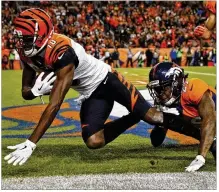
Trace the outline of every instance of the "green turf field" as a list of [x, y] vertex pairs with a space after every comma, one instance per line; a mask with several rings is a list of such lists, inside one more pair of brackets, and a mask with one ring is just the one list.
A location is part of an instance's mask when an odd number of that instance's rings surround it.
[[[2, 138], [2, 178], [11, 177], [19, 177], [61, 175], [68, 175], [94, 173], [120, 173], [137, 172], [141, 173], [158, 172], [182, 172], [187, 165], [193, 160], [196, 155], [198, 150], [197, 145], [183, 145], [176, 144], [166, 145], [155, 149], [151, 145], [149, 139], [134, 135], [125, 134], [121, 136], [111, 143], [101, 149], [95, 150], [91, 150], [86, 147], [81, 137], [59, 138], [44, 138], [40, 140], [36, 149], [29, 160], [22, 166], [16, 166], [8, 165], [3, 159], [3, 157], [11, 151], [6, 148], [9, 145], [19, 144], [26, 139], [20, 138]], [[2, 71], [2, 108], [16, 106], [40, 104], [40, 100], [38, 98], [32, 101], [26, 101], [21, 98], [21, 81], [22, 71]], [[188, 78], [201, 78], [214, 87], [216, 83], [216, 67], [189, 67], [184, 69], [190, 73]], [[148, 75], [149, 69], [127, 69], [118, 69], [128, 80], [133, 82], [140, 90], [145, 87], [144, 82], [148, 82]], [[31, 129], [11, 130], [9, 128], [17, 124], [12, 120], [2, 120], [2, 135], [18, 132], [30, 134], [32, 131]], [[206, 160], [206, 166], [201, 170], [206, 171], [216, 171], [215, 163], [210, 152]], [[67, 95], [65, 99], [76, 97], [77, 93], [71, 90]], [[48, 102], [48, 97], [44, 97], [44, 101]], [[70, 127], [61, 127], [58, 129], [67, 129]]]

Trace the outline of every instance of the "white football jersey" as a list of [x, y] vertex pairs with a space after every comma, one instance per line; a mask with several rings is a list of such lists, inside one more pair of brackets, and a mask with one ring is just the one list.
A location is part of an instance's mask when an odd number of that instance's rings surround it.
[[111, 67], [107, 64], [86, 53], [84, 48], [79, 44], [74, 41], [68, 37], [60, 34], [54, 33], [48, 42], [46, 47], [44, 51], [43, 51], [38, 55], [30, 58], [26, 57], [22, 57], [21, 60], [26, 63], [36, 71], [38, 72], [55, 70], [55, 63], [59, 60], [61, 60], [66, 50], [70, 47], [72, 47], [77, 57], [78, 61], [78, 65], [74, 72], [73, 83], [72, 88], [77, 91], [87, 99], [92, 93], [104, 79], [109, 71], [111, 71]]
[[72, 86], [73, 89], [77, 91], [82, 95], [86, 95], [86, 97], [89, 97], [92, 93], [104, 79], [109, 71], [111, 71], [111, 67], [107, 64], [86, 53], [83, 47], [79, 44], [72, 40], [71, 41], [72, 47], [74, 50], [78, 58], [79, 62], [79, 63], [74, 73], [74, 80], [79, 80], [79, 84], [75, 86]]

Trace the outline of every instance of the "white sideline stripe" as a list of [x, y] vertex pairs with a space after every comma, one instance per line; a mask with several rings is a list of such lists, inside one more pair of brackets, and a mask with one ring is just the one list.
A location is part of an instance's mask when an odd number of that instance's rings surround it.
[[216, 74], [208, 73], [197, 72], [189, 71], [184, 71], [192, 74], [197, 74], [211, 76], [216, 76]]
[[[95, 189], [104, 190], [157, 190], [155, 189], [164, 190], [215, 190], [217, 183], [217, 176], [216, 172], [203, 172], [199, 171], [201, 172], [189, 173], [184, 172], [180, 173], [138, 173], [116, 174], [97, 174], [83, 175], [61, 176], [53, 176], [25, 178], [15, 178], [3, 179], [2, 182], [1, 189], [6, 190], [49, 190], [53, 189], [72, 190], [81, 190], [79, 189], [88, 190], [97, 190]], [[147, 170], [144, 171], [147, 172]]]
[[131, 76], [140, 76], [137, 74], [131, 74]]
[[141, 84], [145, 84], [146, 86], [146, 82], [142, 81], [134, 81]]

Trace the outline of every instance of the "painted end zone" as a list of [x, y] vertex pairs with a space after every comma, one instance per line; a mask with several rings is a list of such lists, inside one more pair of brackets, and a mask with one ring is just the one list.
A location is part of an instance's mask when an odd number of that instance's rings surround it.
[[[21, 106], [2, 108], [2, 138], [28, 138], [28, 137], [38, 122], [39, 119], [46, 106], [47, 105], [41, 105]], [[71, 137], [76, 137], [81, 136], [81, 129], [79, 113], [80, 108], [74, 100], [75, 99], [68, 99], [62, 104], [61, 108], [52, 124], [43, 138]], [[185, 136], [171, 131], [169, 130], [166, 138], [164, 142], [166, 144], [177, 144], [175, 143], [184, 144], [197, 144], [198, 142], [190, 137]], [[153, 126], [142, 121], [129, 129], [123, 134], [131, 134], [136, 135], [140, 137], [150, 138], [150, 132]], [[128, 112], [124, 107], [117, 103], [115, 103], [114, 107], [108, 120], [110, 121], [127, 114]], [[142, 95], [150, 102], [153, 102], [146, 90], [143, 91], [141, 91]]]

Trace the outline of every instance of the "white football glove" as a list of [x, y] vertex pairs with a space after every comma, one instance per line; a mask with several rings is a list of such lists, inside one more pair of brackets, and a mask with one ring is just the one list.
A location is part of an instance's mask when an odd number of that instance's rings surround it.
[[19, 165], [23, 165], [31, 155], [35, 148], [36, 148], [36, 144], [35, 144], [29, 140], [26, 140], [26, 141], [20, 144], [13, 146], [9, 146], [6, 148], [11, 149], [16, 149], [15, 151], [6, 156], [5, 156], [4, 160], [8, 160], [8, 164], [14, 163], [13, 164], [15, 167], [19, 162]]
[[54, 85], [50, 85], [56, 80], [56, 76], [52, 78], [51, 78], [54, 74], [54, 72], [52, 72], [48, 75], [46, 76], [44, 80], [42, 80], [42, 78], [44, 74], [44, 72], [40, 73], [40, 74], [36, 80], [34, 85], [32, 89], [31, 90], [34, 96], [40, 96], [46, 94], [50, 92], [53, 86]]
[[195, 161], [194, 159], [188, 167], [184, 167], [186, 168], [185, 171], [188, 172], [194, 172], [198, 170], [203, 166], [205, 165], [205, 158], [201, 155], [197, 155], [195, 159]]

